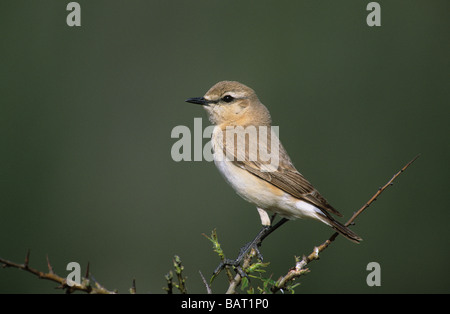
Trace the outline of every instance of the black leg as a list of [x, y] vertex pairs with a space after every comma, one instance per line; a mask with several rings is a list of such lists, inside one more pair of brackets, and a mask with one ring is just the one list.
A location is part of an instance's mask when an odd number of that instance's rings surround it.
[[260, 243], [269, 235], [281, 226], [288, 221], [290, 220], [286, 218], [282, 218], [278, 223], [270, 227], [266, 234], [263, 235], [260, 240]]

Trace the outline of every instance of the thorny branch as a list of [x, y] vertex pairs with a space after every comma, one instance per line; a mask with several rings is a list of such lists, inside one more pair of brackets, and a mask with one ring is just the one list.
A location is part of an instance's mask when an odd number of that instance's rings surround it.
[[[289, 283], [304, 274], [309, 272], [309, 269], [305, 267], [312, 261], [319, 259], [319, 254], [329, 246], [336, 238], [340, 234], [336, 232], [322, 244], [314, 248], [312, 253], [307, 256], [303, 256], [303, 259], [296, 258], [296, 265], [290, 269], [287, 274], [279, 278], [275, 284], [271, 287], [271, 292], [275, 293], [279, 291], [283, 292]], [[393, 185], [394, 180], [410, 166], [421, 155], [417, 155], [390, 179], [384, 186], [380, 187], [376, 193], [357, 211], [353, 215], [346, 223], [345, 226], [351, 225], [361, 213], [371, 205], [388, 187]], [[236, 293], [236, 289], [241, 282], [242, 278], [238, 272], [230, 283], [227, 293], [231, 294]], [[253, 249], [245, 259], [242, 268], [244, 269], [250, 265], [251, 259], [255, 256]]]
[[[65, 292], [69, 294], [77, 291], [81, 291], [92, 294], [114, 294], [118, 292], [108, 290], [98, 283], [95, 279], [90, 277], [89, 268], [89, 263], [87, 267], [86, 276], [82, 278], [80, 283], [73, 282], [69, 285], [66, 278], [61, 277], [56, 274], [53, 269], [47, 256], [48, 273], [42, 272], [36, 269], [29, 266], [30, 256], [30, 250], [28, 250], [23, 264], [19, 264], [0, 258], [0, 264], [2, 268], [10, 267], [20, 269], [28, 272], [36, 276], [41, 279], [49, 280], [60, 284], [57, 288], [65, 290]], [[91, 280], [94, 284], [92, 286]], [[134, 282], [133, 284], [135, 289]]]

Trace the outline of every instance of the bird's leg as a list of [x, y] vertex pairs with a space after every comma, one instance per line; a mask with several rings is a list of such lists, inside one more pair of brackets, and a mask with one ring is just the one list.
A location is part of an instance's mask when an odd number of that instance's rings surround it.
[[[270, 227], [268, 231], [262, 236], [260, 240], [260, 244], [258, 245], [261, 245], [262, 241], [269, 235], [281, 226], [288, 221], [290, 220], [286, 218], [282, 218], [278, 223]], [[274, 216], [276, 215], [275, 213]]]
[[[239, 252], [238, 256], [235, 260], [227, 259], [223, 260], [215, 270], [213, 276], [215, 276], [223, 269], [227, 266], [231, 266], [235, 267], [238, 273], [242, 276], [246, 276], [245, 273], [240, 266], [246, 255], [253, 249], [254, 249], [259, 260], [263, 261], [263, 257], [259, 249], [261, 245], [263, 240], [274, 231], [289, 220], [283, 217], [278, 223], [272, 226], [264, 226], [253, 240], [242, 247]], [[273, 220], [275, 215], [270, 219]]]
[[270, 222], [271, 226], [272, 224], [275, 219], [277, 215], [277, 213], [274, 213], [270, 219]]

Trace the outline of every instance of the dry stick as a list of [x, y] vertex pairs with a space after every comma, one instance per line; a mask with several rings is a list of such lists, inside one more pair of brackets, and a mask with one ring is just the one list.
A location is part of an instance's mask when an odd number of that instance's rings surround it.
[[49, 280], [61, 284], [58, 288], [65, 289], [67, 293], [71, 293], [75, 291], [82, 291], [87, 293], [108, 294], [114, 294], [115, 292], [106, 289], [96, 282], [95, 281], [95, 286], [91, 286], [89, 278], [84, 278], [80, 284], [74, 283], [72, 287], [67, 284], [67, 279], [59, 276], [55, 274], [47, 256], [47, 263], [49, 271], [48, 273], [45, 273], [33, 268], [29, 267], [30, 254], [30, 250], [28, 250], [26, 256], [24, 264], [19, 264], [0, 258], [0, 264], [3, 268], [10, 267], [20, 269], [28, 272], [36, 276], [41, 279]]
[[[287, 274], [279, 279], [271, 289], [273, 293], [283, 290], [290, 281], [310, 271], [304, 267], [310, 262], [319, 258], [319, 254], [329, 246], [336, 238], [340, 234], [336, 232], [327, 240], [319, 246], [314, 248], [313, 252], [307, 256], [304, 256], [301, 261], [296, 259], [296, 263], [295, 267], [291, 268]], [[346, 222], [345, 226], [348, 226], [353, 223], [356, 218], [368, 207], [373, 203], [382, 192], [392, 185], [394, 180], [412, 164], [421, 155], [419, 154], [409, 162], [387, 182], [384, 186], [379, 188], [372, 198], [367, 202]], [[238, 273], [230, 283], [227, 294], [231, 294], [236, 293], [236, 289], [241, 282], [242, 278]], [[248, 255], [243, 265], [243, 270], [246, 262], [249, 265], [254, 254], [253, 249]]]
[[[297, 261], [295, 267], [291, 268], [287, 274], [279, 279], [275, 285], [271, 289], [273, 293], [281, 290], [285, 288], [287, 283], [296, 278], [302, 275], [309, 270], [305, 269], [305, 268], [311, 261], [319, 259], [319, 254], [329, 246], [336, 238], [340, 234], [336, 232], [327, 240], [319, 246], [314, 248], [313, 252], [307, 256], [303, 256], [302, 260]], [[409, 162], [388, 181], [384, 186], [379, 188], [377, 192], [373, 195], [371, 199], [362, 206], [358, 211], [354, 213], [352, 217], [346, 222], [345, 226], [351, 225], [361, 213], [375, 201], [380, 194], [390, 186], [393, 185], [393, 181], [413, 163], [420, 155], [418, 155]]]

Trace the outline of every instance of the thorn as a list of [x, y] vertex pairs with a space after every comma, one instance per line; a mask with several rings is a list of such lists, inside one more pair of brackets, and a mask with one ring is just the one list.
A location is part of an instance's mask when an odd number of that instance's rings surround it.
[[53, 268], [50, 263], [49, 259], [48, 254], [46, 256], [47, 264], [49, 271], [50, 274], [54, 274], [54, 272]]
[[29, 261], [30, 253], [30, 249], [28, 249], [25, 259], [24, 266], [25, 269], [28, 269]]
[[90, 269], [90, 264], [88, 261], [87, 266], [85, 277], [87, 279], [89, 279]]

